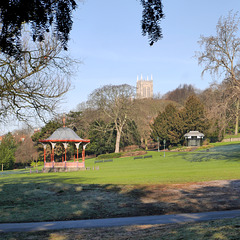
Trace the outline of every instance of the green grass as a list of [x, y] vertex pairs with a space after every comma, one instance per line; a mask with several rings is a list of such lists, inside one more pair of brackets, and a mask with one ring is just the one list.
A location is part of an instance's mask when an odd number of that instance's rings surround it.
[[82, 183], [85, 184], [151, 184], [174, 183], [193, 182], [214, 180], [227, 179], [236, 179], [240, 178], [240, 144], [218, 144], [215, 148], [211, 148], [208, 153], [204, 150], [200, 152], [180, 153], [167, 152], [164, 158], [163, 153], [153, 152], [148, 152], [154, 157], [143, 159], [135, 159], [131, 157], [115, 159], [112, 163], [100, 163], [94, 164], [94, 160], [87, 160], [86, 165], [92, 169], [99, 165], [99, 170], [83, 171], [79, 176], [79, 172], [71, 173], [63, 173], [62, 176], [64, 182], [76, 184]]
[[[164, 207], [160, 203], [154, 204], [143, 204], [140, 197], [146, 194], [145, 186], [164, 184], [195, 182], [226, 179], [240, 179], [240, 143], [228, 144], [219, 143], [208, 151], [204, 150], [192, 152], [166, 152], [166, 156], [163, 158], [163, 152], [148, 152], [148, 155], [152, 155], [152, 158], [140, 159], [134, 160], [134, 157], [130, 157], [114, 159], [113, 162], [94, 163], [95, 159], [86, 160], [86, 166], [92, 169], [90, 170], [74, 172], [50, 173], [25, 173], [19, 174], [21, 171], [10, 171], [0, 175], [0, 222], [16, 222], [79, 219], [125, 216], [130, 216], [149, 214], [162, 214]], [[100, 170], [95, 170], [97, 166]]]
[[236, 179], [240, 178], [240, 143], [216, 143], [218, 144], [213, 144], [214, 148], [210, 148], [207, 153], [207, 149], [193, 152], [166, 152], [165, 158], [163, 152], [148, 152], [148, 155], [152, 155], [152, 158], [140, 159], [134, 160], [134, 157], [118, 158], [114, 159], [113, 162], [95, 163], [95, 159], [90, 159], [86, 160], [86, 167], [91, 168], [91, 170], [75, 172], [51, 173], [36, 173], [36, 169], [32, 169], [32, 174], [29, 174], [30, 170], [29, 169], [26, 174], [17, 175], [13, 173], [19, 173], [26, 172], [25, 170], [6, 171], [0, 174], [0, 181], [14, 182], [31, 181], [34, 179], [39, 182], [47, 182], [77, 184], [151, 184], [195, 182], [202, 181], [226, 179]]

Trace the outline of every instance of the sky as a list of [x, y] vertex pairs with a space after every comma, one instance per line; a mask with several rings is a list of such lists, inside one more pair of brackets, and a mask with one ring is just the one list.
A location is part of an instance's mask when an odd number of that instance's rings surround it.
[[89, 94], [99, 87], [110, 84], [114, 85], [127, 84], [136, 86], [137, 77], [145, 79], [153, 77], [153, 93], [162, 95], [169, 91], [173, 90], [181, 84], [191, 84], [197, 88], [202, 90], [208, 87], [212, 80], [210, 75], [201, 76], [201, 72], [204, 67], [198, 65], [198, 60], [194, 58], [195, 52], [201, 50], [198, 43], [201, 35], [208, 36], [216, 34], [216, 25], [220, 16], [227, 16], [232, 9], [235, 12], [240, 10], [240, 4], [239, 0], [203, 0], [199, 1], [195, 0], [162, 0], [165, 17], [161, 22], [163, 38], [152, 46], [149, 46], [147, 37], [142, 36], [141, 27], [142, 7], [139, 0], [84, 0], [75, 11], [73, 21], [73, 28], [70, 35], [69, 52], [72, 57], [80, 59], [82, 63], [72, 80], [73, 86], [72, 90], [66, 95], [66, 99], [62, 106], [62, 111], [66, 111], [75, 110], [78, 104], [87, 100]]
[[[70, 34], [69, 48], [68, 50], [71, 57], [81, 60], [82, 64], [79, 65], [78, 70], [71, 79], [72, 83], [72, 88], [66, 95], [59, 112], [66, 113], [72, 110], [76, 110], [78, 104], [86, 101], [89, 95], [97, 88], [110, 84], [114, 85], [127, 84], [136, 86], [137, 77], [145, 79], [153, 77], [153, 93], [162, 95], [169, 91], [176, 89], [181, 84], [191, 84], [195, 87], [202, 90], [208, 87], [212, 80], [211, 76], [207, 74], [202, 78], [201, 76], [202, 66], [198, 66], [197, 58], [194, 58], [195, 52], [201, 50], [198, 44], [201, 35], [208, 36], [216, 34], [216, 25], [220, 16], [227, 16], [232, 9], [235, 12], [240, 10], [240, 4], [239, 0], [168, 0], [162, 0], [165, 17], [161, 22], [163, 38], [152, 46], [149, 46], [147, 36], [142, 36], [141, 27], [142, 7], [139, 0], [83, 0], [85, 1], [77, 0], [79, 5], [73, 16], [73, 28]], [[9, 127], [5, 126], [1, 131], [7, 132]], [[11, 125], [11, 127], [20, 128], [19, 122], [16, 126]]]

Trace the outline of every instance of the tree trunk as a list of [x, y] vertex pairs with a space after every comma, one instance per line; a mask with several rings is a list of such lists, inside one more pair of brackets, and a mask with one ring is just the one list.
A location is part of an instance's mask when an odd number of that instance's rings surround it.
[[119, 153], [120, 144], [121, 132], [121, 131], [117, 129], [117, 133], [115, 147], [115, 153]]
[[149, 139], [145, 138], [145, 150], [148, 150], [148, 140]]
[[235, 131], [235, 135], [239, 134], [238, 133], [239, 125], [239, 99], [237, 100], [236, 109], [236, 116]]

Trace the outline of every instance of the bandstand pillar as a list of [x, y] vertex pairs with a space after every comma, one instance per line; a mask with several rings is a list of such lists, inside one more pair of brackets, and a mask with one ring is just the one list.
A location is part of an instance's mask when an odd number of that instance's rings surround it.
[[46, 161], [46, 149], [47, 145], [46, 144], [42, 144], [44, 149], [44, 165]]
[[63, 143], [63, 145], [65, 149], [65, 163], [66, 161], [66, 152], [68, 144], [69, 143]]
[[46, 149], [47, 145], [42, 143], [44, 150], [44, 167], [45, 169], [46, 157]]
[[86, 143], [88, 144], [83, 145], [82, 156], [82, 161], [85, 167], [85, 152], [86, 146], [90, 143]]
[[50, 142], [52, 146], [52, 152], [51, 157], [51, 161], [53, 164], [54, 167], [54, 149], [56, 145], [56, 143], [52, 142]]
[[[75, 145], [77, 149], [77, 163], [78, 161], [78, 153], [79, 145], [82, 143], [80, 142], [76, 143], [75, 144]], [[75, 162], [75, 159], [74, 160]]]

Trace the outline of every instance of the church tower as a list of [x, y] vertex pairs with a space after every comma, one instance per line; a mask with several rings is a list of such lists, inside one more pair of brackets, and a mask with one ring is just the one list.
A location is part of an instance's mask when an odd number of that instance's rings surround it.
[[151, 81], [150, 79], [149, 81], [147, 76], [147, 80], [143, 80], [142, 76], [141, 74], [141, 79], [139, 80], [137, 75], [137, 79], [136, 94], [136, 98], [139, 99], [148, 98], [152, 98], [153, 96], [153, 84], [152, 75], [151, 77]]

